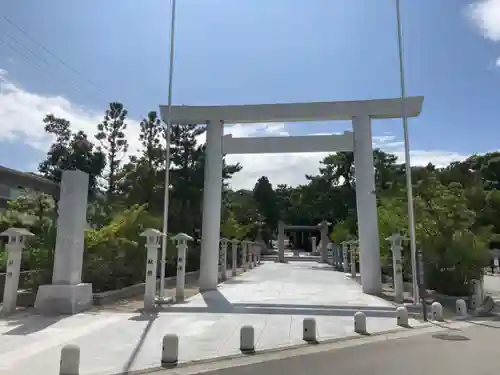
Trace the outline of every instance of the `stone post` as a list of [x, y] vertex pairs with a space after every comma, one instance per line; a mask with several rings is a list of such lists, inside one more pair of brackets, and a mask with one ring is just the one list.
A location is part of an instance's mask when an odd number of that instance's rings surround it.
[[35, 303], [36, 310], [43, 314], [73, 314], [90, 309], [93, 303], [91, 283], [81, 283], [84, 246], [84, 232], [87, 225], [87, 203], [89, 180], [88, 174], [78, 170], [64, 170], [62, 174], [60, 190], [60, 197], [58, 205], [57, 231], [52, 284], [39, 286]]
[[232, 264], [232, 277], [238, 276], [237, 275], [237, 261], [238, 245], [240, 241], [236, 240], [237, 239], [233, 239], [229, 242], [231, 242], [231, 246]]
[[221, 281], [226, 281], [227, 279], [227, 255], [228, 241], [230, 241], [226, 238], [221, 238], [220, 241], [220, 263]]
[[183, 302], [185, 297], [185, 281], [186, 265], [187, 245], [187, 241], [191, 241], [194, 239], [188, 235], [184, 233], [180, 233], [173, 237], [173, 238], [176, 243], [178, 255], [177, 258], [176, 288], [176, 302]]
[[259, 247], [257, 242], [254, 242], [252, 248], [253, 246], [253, 253], [252, 251], [253, 257], [253, 261], [254, 267], [257, 267], [258, 263], [258, 247]]
[[256, 246], [256, 261], [257, 265], [261, 265], [261, 255], [262, 247], [261, 243], [257, 243]]
[[146, 242], [145, 246], [147, 251], [146, 258], [145, 290], [144, 295], [144, 309], [152, 309], [155, 305], [155, 300], [157, 277], [157, 267], [158, 249], [161, 243], [161, 239], [164, 234], [156, 229], [148, 228], [141, 235], [142, 237], [146, 237]]
[[343, 264], [343, 270], [346, 274], [348, 271], [348, 251], [347, 247], [348, 245], [346, 241], [344, 241], [343, 243], [342, 241], [342, 246]]
[[248, 241], [244, 240], [245, 241], [241, 241], [241, 246], [242, 250], [241, 255], [241, 263], [243, 272], [247, 271], [248, 267], [247, 262], [247, 255]]
[[7, 255], [6, 275], [3, 294], [3, 303], [1, 313], [4, 314], [9, 314], [15, 312], [16, 308], [18, 287], [19, 283], [20, 269], [22, 257], [22, 251], [26, 244], [27, 237], [35, 236], [30, 232], [23, 228], [10, 228], [0, 234], [0, 236], [4, 236], [8, 237], [8, 244], [6, 245]]
[[316, 251], [316, 237], [314, 236], [312, 237], [311, 238], [311, 244], [312, 248], [311, 246], [312, 251], [311, 251], [313, 255]]
[[401, 258], [402, 244], [402, 240], [407, 239], [403, 237], [398, 233], [396, 233], [385, 239], [391, 242], [391, 249], [393, 257], [393, 276], [394, 282], [395, 302], [400, 303], [404, 302], [404, 289], [402, 267]]
[[253, 254], [254, 252], [254, 244], [252, 241], [248, 241], [247, 246], [247, 260], [249, 270], [254, 268]]
[[328, 242], [329, 244], [328, 231], [329, 225], [331, 225], [332, 224], [325, 220], [319, 224], [321, 240], [320, 241], [320, 245], [321, 261], [324, 263], [328, 263]]
[[355, 248], [357, 241], [351, 241], [349, 245], [350, 257], [350, 261], [351, 277], [356, 277], [356, 259], [355, 254], [356, 256], [355, 249]]
[[283, 263], [285, 262], [285, 257], [284, 250], [285, 244], [284, 246], [285, 236], [284, 229], [285, 231], [285, 225], [283, 221], [279, 221], [278, 224], [278, 262]]

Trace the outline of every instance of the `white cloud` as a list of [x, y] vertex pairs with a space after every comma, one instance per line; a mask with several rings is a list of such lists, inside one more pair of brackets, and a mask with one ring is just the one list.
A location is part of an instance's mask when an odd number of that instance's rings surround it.
[[469, 5], [467, 12], [468, 15], [479, 29], [484, 37], [495, 42], [500, 42], [500, 0], [478, 0]]
[[[46, 152], [52, 140], [44, 132], [42, 120], [47, 113], [52, 113], [70, 120], [73, 126], [73, 130], [84, 130], [90, 135], [94, 134], [97, 125], [102, 119], [103, 112], [88, 109], [74, 104], [59, 96], [46, 96], [34, 93], [28, 92], [18, 85], [8, 81], [6, 70], [0, 69], [0, 142], [4, 141], [27, 144], [39, 150]], [[328, 154], [322, 153], [276, 154], [229, 155], [226, 160], [231, 163], [240, 162], [243, 166], [243, 171], [234, 176], [232, 185], [234, 189], [245, 188], [251, 188], [259, 177], [266, 175], [274, 185], [281, 184], [288, 184], [294, 186], [305, 182], [305, 174], [314, 174], [318, 172], [319, 162]], [[272, 124], [239, 124], [225, 127], [225, 134], [230, 133], [235, 137], [273, 136], [289, 136], [285, 124], [279, 123]], [[439, 166], [445, 165], [451, 161], [463, 159], [467, 156], [451, 152], [414, 150], [411, 155], [413, 165], [425, 165], [431, 161]], [[388, 134], [374, 137], [374, 146], [395, 154], [404, 161], [404, 153], [403, 144], [395, 136]], [[135, 120], [128, 120], [128, 139], [131, 144], [130, 151], [135, 151], [139, 146], [138, 134], [139, 130], [139, 122]], [[1, 163], [8, 166], [9, 160], [2, 160]], [[204, 142], [204, 135], [199, 138], [199, 142]], [[27, 167], [37, 164], [36, 159]]]

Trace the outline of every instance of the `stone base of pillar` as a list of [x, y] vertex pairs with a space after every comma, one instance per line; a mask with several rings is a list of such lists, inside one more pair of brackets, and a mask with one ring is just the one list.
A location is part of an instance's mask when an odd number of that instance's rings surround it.
[[41, 285], [38, 290], [34, 307], [36, 311], [43, 315], [55, 315], [66, 314], [73, 315], [90, 309], [93, 304], [92, 284], [88, 283], [82, 283], [75, 285], [59, 285], [55, 284], [49, 285]]

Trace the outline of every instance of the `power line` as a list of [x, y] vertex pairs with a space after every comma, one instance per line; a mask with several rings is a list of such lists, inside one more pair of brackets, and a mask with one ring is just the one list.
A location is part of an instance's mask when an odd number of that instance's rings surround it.
[[31, 59], [25, 54], [8, 42], [2, 39], [0, 39], [0, 43], [2, 43], [17, 53], [27, 61], [28, 61], [34, 64], [37, 68], [42, 69], [42, 68], [39, 64], [35, 62]]
[[84, 79], [87, 83], [104, 93], [104, 91], [91, 80], [75, 68], [53, 52], [47, 47], [42, 43], [34, 38], [29, 33], [6, 16], [3, 16], [3, 19], [9, 23], [9, 24], [20, 32], [54, 58], [60, 63], [77, 75]]
[[18, 45], [23, 48], [30, 52], [33, 56], [41, 60], [46, 64], [49, 65], [48, 61], [44, 58], [38, 55], [30, 48], [23, 44], [19, 41], [10, 35], [9, 33], [5, 32], [4, 34], [7, 38], [11, 40]]
[[[28, 55], [4, 39], [0, 38], [0, 44], [3, 44], [15, 52], [25, 60], [33, 64], [37, 68], [50, 74], [50, 77], [52, 77], [52, 73], [48, 69], [49, 66], [47, 61], [39, 56], [30, 49], [14, 38], [7, 34], [6, 35], [18, 45], [26, 49], [32, 53], [36, 57], [37, 57], [46, 63], [48, 65], [41, 65], [35, 61]], [[76, 89], [76, 91], [85, 95], [85, 94], [75, 80], [70, 80], [71, 85]], [[88, 94], [89, 97], [92, 94]]]

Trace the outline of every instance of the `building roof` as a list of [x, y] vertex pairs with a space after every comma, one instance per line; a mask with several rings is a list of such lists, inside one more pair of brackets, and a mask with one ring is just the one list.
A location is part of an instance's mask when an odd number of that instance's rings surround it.
[[38, 176], [33, 173], [19, 171], [2, 166], [0, 166], [0, 180], [2, 184], [12, 188], [23, 188], [37, 191], [48, 194], [57, 198], [59, 195], [59, 184], [45, 178]]

